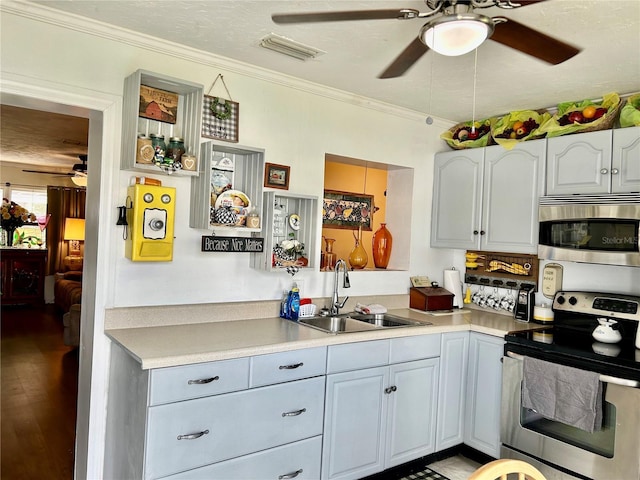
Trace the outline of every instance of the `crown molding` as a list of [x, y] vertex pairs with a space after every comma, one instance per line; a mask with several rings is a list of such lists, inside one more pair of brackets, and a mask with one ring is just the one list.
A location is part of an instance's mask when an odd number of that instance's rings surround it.
[[[400, 107], [373, 99], [304, 80], [250, 64], [164, 40], [148, 35], [132, 31], [84, 17], [26, 1], [16, 0], [0, 1], [0, 12], [14, 15], [49, 24], [116, 42], [155, 52], [161, 49], [166, 55], [237, 74], [342, 102], [415, 121], [424, 122], [427, 115], [426, 113]], [[450, 121], [433, 117], [438, 124], [449, 125]]]

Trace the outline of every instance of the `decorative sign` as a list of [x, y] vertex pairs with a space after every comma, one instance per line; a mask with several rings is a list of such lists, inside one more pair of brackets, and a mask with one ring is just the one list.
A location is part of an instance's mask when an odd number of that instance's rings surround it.
[[217, 97], [213, 97], [208, 95], [204, 95], [202, 118], [202, 128], [201, 137], [209, 138], [236, 143], [239, 141], [239, 103]]
[[256, 253], [263, 252], [264, 246], [264, 238], [250, 237], [231, 237], [209, 236], [202, 236], [201, 251], [204, 252], [224, 252], [243, 253], [247, 252], [252, 253]]
[[140, 86], [139, 115], [141, 117], [172, 124], [176, 123], [179, 95], [174, 93], [143, 85]]
[[363, 230], [372, 230], [371, 225], [371, 214], [375, 209], [374, 204], [374, 197], [370, 195], [329, 190], [325, 190], [323, 201], [322, 220], [323, 228], [357, 229], [361, 226]]

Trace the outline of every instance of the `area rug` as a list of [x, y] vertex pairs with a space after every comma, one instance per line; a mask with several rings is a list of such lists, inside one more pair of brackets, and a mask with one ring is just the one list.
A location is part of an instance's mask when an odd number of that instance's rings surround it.
[[426, 466], [423, 470], [409, 474], [399, 479], [400, 480], [449, 480], [448, 478], [434, 471], [427, 467]]

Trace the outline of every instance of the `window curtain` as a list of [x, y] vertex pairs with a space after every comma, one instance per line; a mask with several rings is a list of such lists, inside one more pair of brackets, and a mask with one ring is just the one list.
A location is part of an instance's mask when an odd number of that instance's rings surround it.
[[47, 257], [46, 275], [52, 275], [63, 270], [63, 260], [68, 254], [68, 242], [64, 241], [64, 226], [66, 218], [85, 218], [86, 189], [55, 186], [47, 186], [47, 213], [51, 214], [51, 218], [47, 228], [47, 233], [46, 238], [48, 253]]

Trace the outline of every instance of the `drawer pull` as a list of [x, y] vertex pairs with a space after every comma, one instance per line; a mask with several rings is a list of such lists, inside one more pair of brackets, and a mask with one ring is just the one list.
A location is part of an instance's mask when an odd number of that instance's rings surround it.
[[207, 384], [217, 380], [219, 380], [219, 376], [215, 376], [210, 378], [193, 380], [189, 380], [188, 383], [190, 385], [197, 384], [195, 385]]
[[387, 394], [390, 394], [396, 391], [397, 389], [397, 387], [396, 386], [393, 386], [385, 388], [384, 392]]
[[282, 413], [282, 417], [286, 417], [297, 416], [305, 412], [306, 412], [306, 408], [301, 409], [296, 411]]
[[179, 440], [191, 440], [199, 438], [206, 434], [210, 434], [208, 429], [206, 430], [201, 432], [190, 434], [182, 435], [178, 435], [177, 438]]
[[303, 469], [300, 469], [292, 473], [281, 475], [278, 478], [278, 480], [286, 480], [295, 478], [303, 472]]
[[296, 369], [302, 366], [303, 366], [303, 362], [300, 362], [300, 363], [288, 365], [283, 365], [279, 366], [280, 371], [281, 370], [285, 369], [288, 370], [292, 369]]

